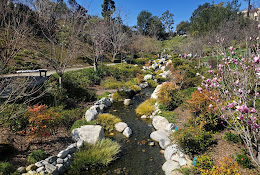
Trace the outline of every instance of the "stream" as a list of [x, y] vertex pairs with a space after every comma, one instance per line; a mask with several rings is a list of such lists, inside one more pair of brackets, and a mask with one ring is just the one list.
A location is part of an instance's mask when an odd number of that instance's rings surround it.
[[93, 169], [86, 172], [89, 174], [95, 174], [106, 175], [113, 174], [136, 175], [164, 175], [164, 174], [161, 168], [164, 162], [163, 154], [160, 153], [160, 149], [159, 145], [155, 141], [155, 146], [149, 146], [148, 143], [153, 142], [150, 138], [150, 134], [153, 130], [150, 120], [144, 120], [136, 116], [135, 110], [138, 106], [141, 103], [145, 100], [148, 99], [153, 91], [153, 89], [143, 89], [140, 93], [133, 97], [132, 101], [132, 105], [128, 106], [124, 106], [122, 102], [120, 103], [113, 103], [111, 107], [105, 112], [116, 116], [120, 118], [124, 122], [126, 122], [133, 132], [132, 136], [129, 138], [124, 137], [121, 133], [115, 132], [115, 135], [110, 139], [116, 140], [121, 146], [121, 152], [118, 156], [118, 158], [106, 167], [101, 167], [97, 169]]

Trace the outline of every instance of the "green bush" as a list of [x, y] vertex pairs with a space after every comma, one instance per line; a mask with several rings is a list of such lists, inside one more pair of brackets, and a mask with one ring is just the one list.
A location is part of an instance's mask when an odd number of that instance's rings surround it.
[[0, 162], [0, 175], [9, 175], [13, 173], [14, 171], [15, 173], [15, 167], [14, 169], [13, 165], [8, 162]]
[[101, 86], [106, 88], [109, 89], [117, 89], [121, 87], [123, 87], [124, 83], [120, 81], [118, 81], [112, 77], [109, 77], [105, 79], [106, 80], [101, 81]]
[[201, 155], [196, 158], [195, 169], [199, 171], [202, 170], [209, 170], [213, 168], [214, 164], [210, 156], [205, 154], [204, 154], [202, 155]]
[[98, 124], [99, 124], [106, 130], [110, 132], [113, 130], [114, 130], [114, 125], [119, 122], [121, 122], [121, 119], [113, 115], [109, 114], [99, 114], [96, 120]]
[[131, 98], [132, 94], [133, 96], [132, 92], [123, 91], [120, 91], [113, 93], [112, 97], [115, 102], [124, 101], [124, 99], [128, 99]]
[[205, 151], [213, 142], [214, 136], [212, 132], [210, 131], [205, 131], [204, 127], [200, 129], [199, 127], [190, 126], [186, 126], [184, 129], [180, 129], [173, 133], [174, 137], [179, 145], [180, 145], [187, 154], [198, 154]]
[[237, 163], [241, 165], [245, 168], [253, 168], [253, 166], [251, 161], [247, 155], [245, 154], [238, 154], [237, 152], [235, 160], [237, 161]]
[[154, 103], [155, 105], [156, 100], [155, 100], [151, 98], [147, 100], [142, 103], [137, 107], [136, 112], [137, 116], [141, 116], [144, 115], [148, 116], [152, 114], [155, 110]]
[[25, 129], [29, 123], [28, 118], [28, 117], [24, 115], [27, 110], [27, 108], [25, 105], [21, 104], [12, 104], [10, 105], [6, 105], [6, 107], [0, 114], [0, 124], [3, 125], [3, 124], [7, 126], [14, 132], [25, 130]]
[[112, 93], [108, 92], [105, 92], [101, 95], [97, 96], [97, 100], [99, 100], [104, 97], [106, 97], [110, 94]]
[[238, 143], [239, 142], [239, 138], [237, 134], [234, 134], [230, 132], [226, 132], [224, 138], [225, 140], [230, 141], [234, 143]]
[[166, 110], [173, 110], [182, 104], [182, 100], [180, 96], [180, 93], [179, 86], [176, 86], [174, 83], [170, 82], [166, 82], [164, 83], [163, 83], [160, 89], [158, 96], [158, 100], [160, 104], [165, 107]]
[[160, 76], [157, 75], [155, 76], [158, 82], [164, 82], [168, 80], [167, 78], [164, 78]]
[[93, 145], [87, 144], [86, 143], [82, 149], [75, 153], [73, 162], [71, 166], [71, 168], [68, 172], [68, 174], [79, 174], [83, 172], [86, 168], [96, 166], [106, 166], [112, 161], [116, 159], [116, 155], [119, 153], [120, 149], [120, 145], [116, 142], [113, 141], [109, 139], [102, 139], [95, 144]]
[[153, 88], [157, 87], [158, 83], [151, 79], [149, 79], [148, 81], [147, 79], [148, 86], [152, 88]]
[[136, 93], [140, 92], [141, 91], [141, 87], [140, 87], [137, 85], [132, 85], [131, 88], [131, 90], [135, 92]]
[[27, 161], [31, 164], [33, 164], [44, 159], [48, 157], [48, 155], [44, 150], [40, 149], [38, 150], [36, 150], [34, 151], [28, 155], [28, 159]]

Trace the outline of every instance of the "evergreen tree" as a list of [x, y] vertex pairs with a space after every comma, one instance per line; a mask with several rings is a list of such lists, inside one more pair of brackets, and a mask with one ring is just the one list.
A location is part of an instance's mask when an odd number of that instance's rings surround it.
[[101, 13], [104, 19], [104, 20], [109, 21], [111, 19], [111, 15], [114, 13], [115, 9], [115, 2], [112, 0], [104, 0], [102, 5], [101, 6], [102, 8], [102, 12]]

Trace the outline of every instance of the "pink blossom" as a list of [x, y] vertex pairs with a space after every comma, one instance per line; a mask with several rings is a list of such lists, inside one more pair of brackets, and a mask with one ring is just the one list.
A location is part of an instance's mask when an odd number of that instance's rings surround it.
[[255, 123], [254, 126], [254, 128], [259, 128], [259, 125]]
[[201, 77], [203, 81], [205, 78], [204, 76]]
[[196, 73], [196, 76], [200, 76], [200, 73]]
[[197, 69], [196, 65], [194, 68]]
[[212, 108], [214, 106], [211, 104], [210, 103], [209, 108]]
[[233, 106], [233, 103], [232, 103], [228, 104], [229, 109], [230, 108], [233, 108], [234, 104]]
[[221, 69], [223, 66], [224, 65], [220, 64], [217, 66]]
[[258, 24], [258, 28], [260, 29], [260, 24]]
[[197, 90], [202, 91], [202, 88], [200, 87], [197, 88], [199, 89]]
[[251, 42], [252, 38], [252, 37], [249, 38]]
[[243, 120], [244, 120], [244, 116], [243, 115], [239, 115], [241, 116], [237, 117], [238, 119]]
[[215, 77], [214, 79], [213, 77], [213, 82], [215, 82], [216, 83], [218, 79]]
[[211, 42], [208, 42], [209, 45], [211, 45]]
[[231, 51], [235, 50], [234, 49], [233, 45], [232, 47], [231, 45], [229, 49], [231, 50], [229, 51]]
[[249, 109], [244, 105], [240, 105], [242, 106], [238, 106], [236, 107], [239, 112], [244, 113], [248, 113], [249, 111]]
[[257, 112], [255, 108], [251, 108], [250, 111], [250, 113], [256, 113]]
[[255, 63], [259, 63], [260, 59], [259, 57], [255, 57], [254, 60]]
[[[233, 51], [232, 50], [232, 55], [235, 55], [237, 53]], [[235, 63], [237, 63], [236, 61]]]
[[212, 73], [213, 73], [213, 70], [210, 70], [207, 72]]
[[227, 90], [226, 89], [225, 94], [228, 94], [230, 92]]

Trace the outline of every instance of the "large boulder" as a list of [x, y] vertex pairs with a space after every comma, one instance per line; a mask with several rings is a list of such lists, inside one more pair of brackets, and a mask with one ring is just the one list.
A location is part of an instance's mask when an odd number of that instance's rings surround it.
[[169, 134], [164, 130], [157, 130], [159, 131], [155, 131], [150, 134], [150, 138], [153, 140], [158, 142], [162, 139], [168, 139]]
[[85, 117], [86, 121], [91, 121], [96, 119], [98, 115], [98, 113], [97, 108], [92, 108], [88, 110], [87, 110], [85, 114]]
[[127, 128], [128, 125], [124, 122], [119, 122], [115, 124], [115, 130], [119, 132], [123, 132], [125, 128]]
[[98, 105], [100, 104], [104, 104], [106, 108], [112, 105], [111, 104], [111, 103], [109, 99], [105, 97], [101, 98], [98, 102], [95, 103]]
[[144, 76], [144, 81], [146, 81], [153, 78], [154, 77], [150, 74], [148, 74]]
[[167, 125], [169, 124], [168, 120], [165, 118], [161, 116], [155, 116], [152, 121], [152, 123], [155, 129], [158, 130], [165, 130]]
[[130, 127], [126, 127], [123, 132], [123, 135], [127, 137], [130, 137], [132, 135], [132, 131]]
[[165, 149], [164, 156], [166, 160], [171, 160], [171, 157], [176, 154], [177, 154], [178, 150], [179, 152], [177, 144], [174, 144], [169, 146]]
[[179, 163], [171, 160], [167, 160], [164, 164], [163, 163], [162, 170], [167, 174], [171, 173], [173, 170], [180, 168], [180, 167]]
[[166, 149], [168, 145], [172, 144], [171, 143], [171, 140], [168, 138], [163, 138], [165, 139], [161, 139], [159, 142], [159, 144], [162, 149]]
[[156, 99], [158, 99], [158, 95], [160, 91], [160, 89], [162, 85], [158, 85], [153, 92], [151, 96], [151, 98]]
[[106, 137], [105, 136], [103, 128], [99, 125], [85, 125], [78, 128], [72, 130], [72, 139], [76, 141], [78, 141], [80, 139], [86, 142], [91, 144], [95, 144], [97, 141], [102, 139]]

